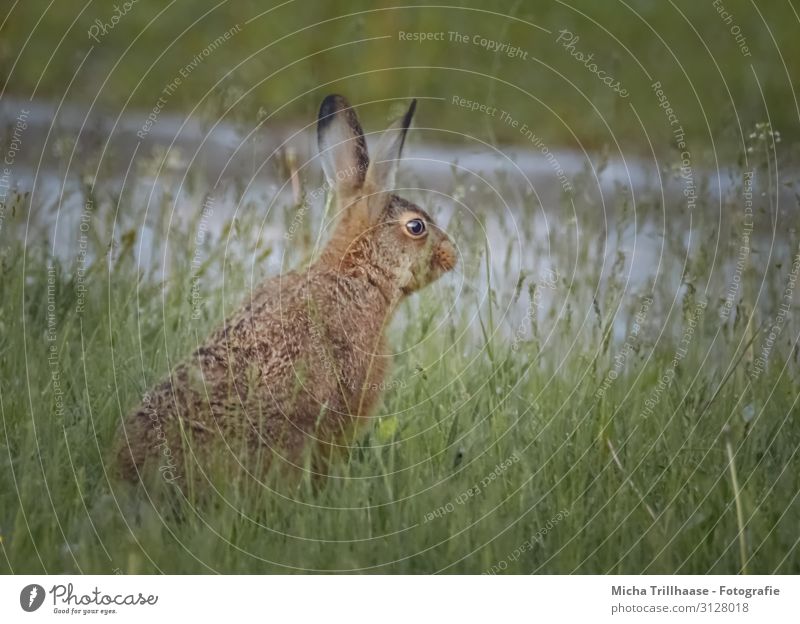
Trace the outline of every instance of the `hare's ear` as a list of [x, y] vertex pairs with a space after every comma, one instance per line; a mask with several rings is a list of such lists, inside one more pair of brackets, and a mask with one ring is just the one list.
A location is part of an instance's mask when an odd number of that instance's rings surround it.
[[368, 192], [371, 196], [370, 204], [384, 202], [386, 194], [394, 190], [396, 174], [407, 132], [416, 108], [416, 100], [414, 98], [405, 114], [394, 122], [381, 136], [376, 152], [367, 172], [365, 183]]
[[332, 94], [325, 97], [320, 107], [317, 124], [318, 147], [321, 156], [323, 169], [329, 186], [333, 189], [340, 198], [356, 194], [363, 186], [369, 161], [366, 143], [361, 126], [354, 110], [346, 99], [342, 95]]

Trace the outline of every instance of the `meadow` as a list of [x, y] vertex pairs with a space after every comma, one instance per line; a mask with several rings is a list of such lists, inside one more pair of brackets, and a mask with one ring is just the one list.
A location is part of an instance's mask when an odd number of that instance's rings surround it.
[[[625, 288], [631, 278], [622, 245], [612, 251], [613, 269], [584, 257], [575, 275], [529, 273], [515, 283], [493, 283], [488, 254], [510, 258], [510, 249], [490, 249], [477, 228], [452, 226], [465, 262], [458, 275], [405, 303], [391, 337], [399, 353], [374, 428], [320, 491], [306, 481], [290, 492], [263, 486], [247, 476], [218, 475], [213, 496], [184, 494], [173, 486], [154, 491], [114, 481], [109, 451], [119, 418], [245, 296], [258, 274], [271, 271], [252, 262], [263, 251], [251, 236], [230, 234], [207, 243], [202, 273], [194, 272], [187, 254], [172, 264], [164, 279], [136, 265], [133, 239], [110, 252], [105, 241], [112, 225], [93, 216], [80, 271], [48, 255], [45, 245], [8, 244], [3, 249], [2, 414], [2, 561], [7, 572], [288, 572], [292, 571], [633, 573], [797, 572], [798, 448], [795, 324], [786, 320], [762, 369], [758, 362], [777, 317], [748, 306], [747, 300], [777, 302], [797, 265], [797, 241], [767, 268], [748, 258], [732, 312], [726, 283], [710, 281], [711, 264], [699, 243], [687, 247], [682, 231], [663, 231], [664, 265], [685, 265], [677, 289], [666, 274], [646, 274], [640, 289]], [[560, 245], [548, 258], [555, 266], [574, 267], [575, 242]], [[170, 249], [191, 249], [196, 225], [171, 234]], [[192, 293], [200, 281], [206, 302], [201, 319], [193, 318]], [[522, 229], [509, 233], [509, 246], [535, 244]], [[731, 243], [715, 262], [735, 261], [740, 247]], [[239, 244], [249, 251], [239, 260], [231, 250]], [[552, 236], [570, 241], [569, 225]], [[765, 288], [762, 269], [778, 290]], [[241, 233], [255, 230], [244, 221]]]
[[[307, 478], [289, 487], [275, 474], [262, 483], [244, 473], [212, 473], [209, 487], [185, 492], [166, 482], [150, 489], [116, 480], [110, 449], [121, 418], [141, 401], [144, 393], [240, 305], [260, 279], [303, 265], [316, 253], [329, 225], [321, 196], [306, 212], [304, 200], [321, 186], [316, 163], [298, 175], [291, 153], [280, 151], [269, 165], [274, 185], [248, 191], [255, 177], [235, 172], [219, 186], [201, 167], [170, 178], [167, 149], [138, 152], [129, 171], [107, 163], [103, 144], [55, 128], [45, 155], [62, 182], [55, 192], [19, 184], [3, 196], [0, 229], [0, 569], [2, 573], [569, 573], [800, 573], [800, 441], [796, 282], [800, 270], [799, 189], [791, 165], [796, 155], [794, 104], [781, 98], [783, 70], [772, 57], [756, 59], [765, 90], [758, 96], [746, 89], [752, 76], [738, 73], [737, 49], [686, 70], [701, 84], [726, 74], [742, 108], [725, 109], [723, 90], [710, 88], [695, 98], [675, 68], [661, 77], [693, 143], [688, 164], [647, 81], [628, 63], [609, 63], [640, 105], [640, 118], [557, 47], [553, 66], [568, 72], [599, 109], [559, 93], [555, 75], [538, 87], [564, 117], [541, 132], [546, 145], [588, 148], [587, 166], [563, 186], [545, 162], [545, 183], [532, 184], [509, 166], [469, 171], [447, 161], [446, 198], [430, 193], [412, 168], [400, 174], [408, 194], [441, 218], [459, 250], [459, 269], [403, 304], [389, 332], [396, 358], [375, 423], [321, 487]], [[271, 123], [313, 120], [320, 94], [346, 61], [367, 67], [365, 58], [343, 50], [309, 62], [231, 110], [231, 93], [255, 80], [244, 68], [229, 89], [205, 90], [238, 53], [232, 46], [213, 53], [217, 69], [169, 103], [179, 115], [199, 96], [205, 105], [194, 112], [207, 127], [221, 118], [245, 130], [306, 87], [317, 89]], [[348, 76], [335, 83], [360, 102], [407, 90], [492, 101], [532, 124], [536, 115], [514, 89], [480, 94], [485, 84], [459, 74], [398, 71], [402, 86]], [[424, 132], [445, 126], [452, 142], [531, 149], [515, 127], [477, 112], [431, 104], [420, 122]], [[21, 61], [22, 78], [11, 76], [8, 50], [23, 33], [4, 39], [4, 70], [20, 95], [63, 96], [57, 76], [73, 72], [75, 54], [56, 55], [37, 86], [45, 41], [35, 36]], [[171, 60], [134, 89], [130, 69], [114, 75], [100, 99], [123, 110], [131, 93], [143, 124], [156, 94], [186, 59]], [[386, 12], [345, 22], [361, 36], [402, 27], [432, 30], [451, 28], [445, 12], [409, 12], [399, 27]], [[606, 35], [583, 15], [557, 3], [545, 22], [582, 31], [585, 49], [603, 49]], [[96, 44], [106, 66], [147, 15], [140, 6]], [[471, 48], [459, 62], [524, 83], [513, 63]], [[651, 173], [635, 183], [606, 178], [620, 152]], [[625, 28], [641, 60], [656, 63], [660, 52], [632, 21]], [[171, 39], [175, 26], [164, 19], [153, 23], [159, 33], [129, 49], [134, 58], [148, 58], [147, 41]], [[306, 54], [307, 39], [278, 47], [270, 62], [282, 66]], [[686, 32], [680, 13], [650, 3], [641, 9], [646, 18], [659, 18]], [[266, 20], [273, 41], [304, 16], [287, 9], [283, 20]], [[528, 42], [525, 24], [511, 20], [493, 39]], [[203, 197], [221, 187], [214, 228], [204, 221]], [[369, 59], [378, 67], [402, 56], [396, 41]], [[225, 29], [205, 21], [189, 51]], [[467, 32], [483, 22], [463, 10], [456, 26]], [[244, 4], [223, 9], [244, 23], [255, 10]], [[538, 11], [515, 2], [503, 10], [527, 19]], [[33, 3], [20, 7], [22, 24], [35, 22]], [[725, 31], [709, 37], [709, 45], [733, 46]], [[750, 45], [769, 40], [768, 30], [752, 28]], [[692, 3], [691, 19], [719, 25]], [[333, 45], [340, 37], [325, 30], [315, 41]], [[764, 23], [789, 31], [768, 9]], [[367, 126], [376, 127], [378, 107], [367, 108]], [[341, 14], [341, 3], [329, 3], [321, 16]], [[424, 141], [411, 132], [410, 158]], [[65, 21], [58, 7], [42, 23]], [[611, 28], [608, 13], [594, 17]], [[13, 118], [5, 142], [13, 141]]]

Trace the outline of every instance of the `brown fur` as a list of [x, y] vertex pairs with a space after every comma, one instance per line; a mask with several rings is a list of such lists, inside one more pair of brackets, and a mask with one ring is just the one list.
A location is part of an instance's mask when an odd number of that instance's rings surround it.
[[[215, 454], [245, 460], [267, 450], [259, 465], [267, 467], [276, 453], [289, 465], [301, 465], [305, 451], [313, 450], [314, 470], [323, 472], [330, 457], [353, 442], [374, 412], [389, 364], [384, 332], [399, 301], [454, 267], [456, 260], [452, 243], [421, 208], [391, 193], [396, 165], [415, 106], [382, 137], [375, 163], [369, 164], [364, 137], [354, 111], [342, 96], [327, 96], [319, 112], [318, 135], [326, 175], [334, 190], [340, 221], [320, 259], [304, 272], [294, 272], [265, 281], [252, 295], [247, 305], [231, 318], [165, 380], [145, 396], [143, 403], [125, 419], [119, 433], [118, 460], [122, 475], [132, 481], [156, 466], [166, 480], [185, 482], [187, 466], [201, 469]], [[404, 225], [411, 217], [425, 220], [428, 234], [418, 239], [409, 235]]]

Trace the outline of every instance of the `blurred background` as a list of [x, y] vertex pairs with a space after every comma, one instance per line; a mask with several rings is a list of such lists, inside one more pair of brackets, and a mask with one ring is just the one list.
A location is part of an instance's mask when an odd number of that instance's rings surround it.
[[[264, 116], [278, 115], [272, 123], [304, 123], [313, 118], [322, 95], [330, 90], [356, 93], [358, 102], [405, 96], [444, 98], [421, 109], [423, 123], [455, 132], [467, 132], [492, 141], [523, 142], [514, 129], [453, 107], [451, 95], [501, 106], [534, 128], [549, 145], [617, 146], [645, 153], [672, 141], [650, 84], [660, 81], [696, 150], [740, 146], [739, 130], [751, 120], [768, 121], [788, 139], [796, 138], [798, 107], [790, 85], [800, 62], [797, 11], [791, 2], [752, 3], [742, 0], [710, 2], [640, 0], [631, 2], [546, 1], [452, 2], [438, 8], [412, 1], [395, 8], [392, 3], [357, 0], [310, 3], [294, 0], [281, 3], [141, 0], [128, 4], [44, 2], [8, 2], [0, 29], [0, 75], [4, 95], [78, 105], [84, 110], [147, 115], [164, 89], [193, 58], [227, 30], [240, 28], [201, 63], [167, 100], [162, 113], [215, 116], [232, 107], [226, 116], [254, 126]], [[630, 94], [622, 99], [570, 53], [592, 54], [595, 64]], [[398, 32], [445, 32], [445, 40], [401, 41]], [[519, 46], [527, 58], [490, 49], [481, 39]], [[555, 41], [563, 30], [579, 38], [570, 50]], [[467, 45], [448, 40], [450, 31], [469, 37]], [[380, 119], [378, 108], [364, 112], [369, 122]], [[458, 143], [458, 135], [440, 136]]]

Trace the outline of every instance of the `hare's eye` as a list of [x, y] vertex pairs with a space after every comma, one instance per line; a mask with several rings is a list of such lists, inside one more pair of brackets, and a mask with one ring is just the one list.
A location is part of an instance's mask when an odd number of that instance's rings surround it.
[[419, 237], [425, 234], [426, 230], [426, 226], [423, 220], [418, 218], [409, 220], [406, 224], [406, 228], [409, 234], [413, 237]]

